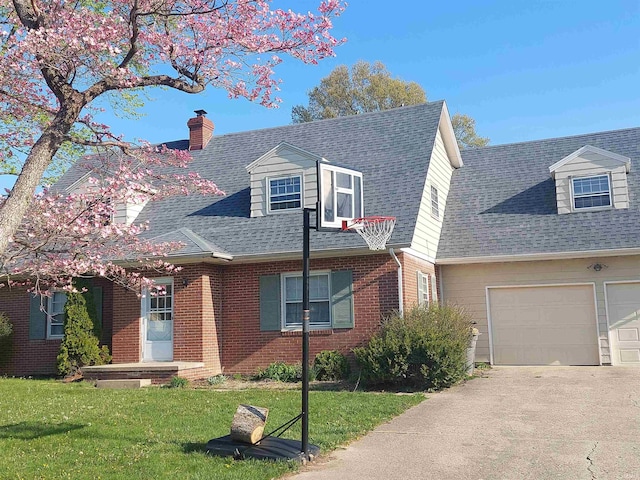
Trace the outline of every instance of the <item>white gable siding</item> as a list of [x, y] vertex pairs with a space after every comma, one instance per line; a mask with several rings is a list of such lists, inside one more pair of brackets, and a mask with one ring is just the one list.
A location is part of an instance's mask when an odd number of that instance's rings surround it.
[[627, 181], [626, 176], [626, 167], [618, 161], [596, 153], [590, 152], [585, 152], [571, 161], [555, 170], [556, 195], [557, 199], [558, 213], [563, 214], [572, 212], [571, 179], [577, 177], [592, 176], [606, 174], [611, 176], [612, 202], [614, 208], [629, 208], [629, 198]]
[[[437, 251], [445, 208], [448, 195], [453, 168], [446, 151], [440, 128], [439, 127], [436, 137], [431, 157], [424, 187], [414, 235], [412, 241], [411, 248], [431, 258], [435, 258]], [[439, 215], [437, 219], [432, 215], [431, 186], [436, 186], [438, 193]]]
[[251, 217], [260, 217], [268, 214], [268, 178], [276, 178], [298, 176], [302, 176], [302, 192], [304, 200], [304, 207], [314, 208], [317, 199], [316, 168], [316, 161], [291, 150], [283, 149], [283, 150], [257, 165], [251, 173]]

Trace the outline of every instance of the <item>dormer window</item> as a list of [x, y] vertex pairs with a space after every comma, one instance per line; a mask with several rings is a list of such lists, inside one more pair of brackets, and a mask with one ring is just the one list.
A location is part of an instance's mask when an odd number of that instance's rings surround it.
[[300, 209], [302, 204], [302, 183], [301, 176], [294, 176], [292, 177], [284, 177], [268, 179], [269, 187], [269, 212], [293, 209]]
[[596, 147], [585, 145], [549, 167], [550, 173], [555, 182], [557, 208], [559, 214], [567, 214], [594, 210], [619, 209], [629, 209], [629, 195], [627, 179], [631, 166], [631, 158]]
[[611, 193], [609, 175], [599, 175], [590, 177], [572, 178], [573, 196], [573, 205], [575, 210], [583, 209], [602, 208], [606, 208], [611, 207]]

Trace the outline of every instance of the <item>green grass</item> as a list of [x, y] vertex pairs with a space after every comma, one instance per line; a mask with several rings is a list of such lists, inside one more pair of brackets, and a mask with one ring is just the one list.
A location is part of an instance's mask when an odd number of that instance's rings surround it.
[[[271, 479], [296, 469], [296, 465], [284, 462], [237, 461], [205, 455], [204, 448], [209, 439], [228, 434], [233, 415], [240, 402], [270, 408], [266, 431], [270, 431], [300, 412], [300, 391], [252, 390], [222, 392], [203, 389], [179, 389], [103, 390], [84, 384], [64, 384], [53, 381], [9, 379], [0, 378], [0, 479], [7, 479], [189, 479]], [[381, 423], [423, 400], [425, 396], [342, 392], [312, 391], [310, 395], [310, 440], [326, 452], [361, 435]], [[284, 435], [289, 438], [300, 439], [298, 425]]]

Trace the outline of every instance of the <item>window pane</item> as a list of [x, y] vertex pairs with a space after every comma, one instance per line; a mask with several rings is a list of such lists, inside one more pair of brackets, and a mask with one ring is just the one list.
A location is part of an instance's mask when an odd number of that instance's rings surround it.
[[285, 301], [302, 301], [302, 277], [285, 277]]
[[322, 302], [310, 302], [310, 323], [315, 324], [330, 324], [329, 307], [329, 301]]
[[147, 323], [147, 341], [170, 341], [172, 338], [172, 321], [170, 321], [169, 315], [164, 316], [158, 315], [158, 319], [153, 319], [150, 317]]
[[361, 200], [362, 200], [361, 178], [357, 176], [354, 176], [354, 207], [353, 218], [360, 218], [363, 216], [362, 209], [362, 204]]
[[270, 206], [271, 210], [280, 210], [292, 208], [299, 208], [301, 205], [301, 177], [295, 177], [276, 179], [270, 180]]
[[64, 329], [63, 325], [57, 324], [53, 324], [53, 321], [50, 327], [50, 335], [53, 336], [62, 336], [64, 333]]
[[337, 216], [341, 218], [345, 218], [350, 219], [354, 218], [352, 211], [352, 194], [344, 193], [337, 193]]
[[328, 275], [315, 275], [310, 277], [309, 283], [310, 297], [310, 301], [317, 300], [324, 300], [329, 298]]
[[432, 186], [431, 187], [431, 199], [432, 215], [436, 217], [437, 218], [439, 218], [439, 209], [438, 192], [436, 187]]
[[342, 188], [347, 188], [351, 189], [352, 187], [352, 176], [349, 174], [338, 172], [336, 172], [336, 181], [337, 187]]
[[575, 198], [575, 209], [608, 206], [610, 206], [610, 199], [609, 195], [596, 195], [598, 196], [593, 196], [579, 197]]
[[287, 326], [296, 325], [302, 325], [302, 303], [287, 303], [285, 307], [285, 321]]
[[335, 213], [334, 212], [333, 195], [334, 191], [333, 178], [333, 172], [328, 170], [324, 170], [322, 179], [323, 185], [324, 198], [322, 199], [323, 203], [324, 216], [324, 220], [328, 222], [333, 222]]

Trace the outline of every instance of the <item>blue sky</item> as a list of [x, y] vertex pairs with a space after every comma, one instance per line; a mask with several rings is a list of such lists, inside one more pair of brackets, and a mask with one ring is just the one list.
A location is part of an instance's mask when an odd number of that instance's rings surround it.
[[[242, 99], [230, 101], [224, 92], [211, 90], [197, 96], [158, 90], [150, 91], [151, 100], [142, 111], [146, 114], [141, 120], [125, 121], [106, 113], [103, 120], [130, 139], [143, 138], [153, 143], [188, 138], [186, 123], [196, 109], [205, 109], [215, 125], [215, 134], [219, 134], [291, 124], [291, 106], [308, 103], [306, 93], [339, 64], [351, 65], [358, 60], [382, 61], [394, 76], [421, 84], [431, 100], [445, 99], [452, 114], [459, 111], [476, 118], [478, 134], [491, 138], [491, 144], [497, 144], [640, 126], [640, 0], [461, 0], [450, 2], [411, 0], [392, 2], [376, 0], [352, 0], [344, 14], [335, 21], [335, 36], [348, 38], [347, 43], [337, 49], [337, 57], [313, 66], [287, 59], [278, 72], [283, 81], [280, 96], [283, 100], [280, 109], [266, 109]], [[301, 10], [314, 10], [318, 0], [278, 0], [278, 4]]]

